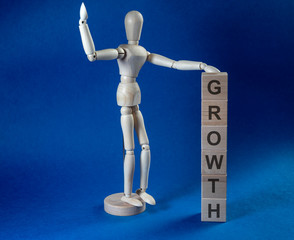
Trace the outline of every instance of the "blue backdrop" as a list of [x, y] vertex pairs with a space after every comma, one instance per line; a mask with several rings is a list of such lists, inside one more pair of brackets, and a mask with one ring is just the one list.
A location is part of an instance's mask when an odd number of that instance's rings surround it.
[[[138, 78], [142, 93], [141, 107], [150, 141], [152, 157], [149, 191], [157, 200], [157, 206], [151, 206], [141, 215], [130, 217], [118, 217], [107, 215], [103, 210], [103, 199], [110, 194], [123, 190], [122, 152], [122, 137], [120, 125], [120, 109], [116, 104], [116, 89], [119, 82], [119, 75], [116, 61], [88, 62], [83, 50], [78, 27], [80, 0], [68, 1], [63, 0], [25, 1], [1, 1], [0, 77], [0, 239], [201, 239], [290, 239], [294, 232], [294, 185], [293, 175], [294, 159], [293, 117], [294, 57], [293, 39], [294, 35], [294, 0], [275, 1], [271, 0], [223, 1], [212, 0], [184, 1], [169, 0], [127, 1], [85, 1], [89, 16], [88, 23], [97, 49], [114, 48], [126, 41], [124, 29], [124, 16], [128, 11], [136, 9], [143, 14], [144, 24], [140, 44], [150, 51], [178, 60], [182, 59], [203, 61], [229, 73], [228, 187], [227, 202], [228, 223], [200, 223], [200, 188], [201, 182], [200, 155], [201, 71], [179, 71], [160, 67], [146, 63]], [[136, 141], [136, 152], [137, 156], [134, 189], [139, 186], [139, 145]]]

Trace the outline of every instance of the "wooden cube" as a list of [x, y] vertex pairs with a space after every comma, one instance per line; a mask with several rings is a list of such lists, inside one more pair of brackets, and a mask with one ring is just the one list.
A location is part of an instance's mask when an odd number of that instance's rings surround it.
[[226, 222], [226, 199], [216, 199], [202, 198], [201, 205], [201, 221], [214, 222]]
[[227, 152], [218, 150], [219, 151], [207, 150], [202, 150], [201, 155], [201, 173], [211, 175], [220, 174], [224, 175], [227, 174]]
[[222, 125], [226, 126], [227, 124], [227, 100], [202, 100], [202, 125]]
[[202, 198], [226, 198], [227, 184], [227, 176], [225, 175], [202, 175]]
[[202, 99], [205, 100], [227, 100], [228, 90], [228, 75], [226, 72], [214, 73], [207, 73], [203, 72], [202, 75]]
[[221, 126], [202, 126], [201, 131], [201, 146], [202, 150], [224, 150], [224, 152], [227, 148], [227, 127]]

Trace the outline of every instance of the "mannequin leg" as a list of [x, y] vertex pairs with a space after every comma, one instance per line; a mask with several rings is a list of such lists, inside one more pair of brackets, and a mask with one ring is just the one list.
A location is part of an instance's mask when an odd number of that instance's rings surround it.
[[125, 152], [124, 161], [124, 196], [120, 199], [123, 201], [135, 206], [136, 206], [140, 207], [144, 205], [137, 199], [135, 199], [131, 198], [133, 182], [134, 171], [135, 167], [134, 144], [134, 121], [131, 107], [122, 107], [121, 110], [121, 123], [123, 135]]
[[156, 203], [153, 197], [145, 192], [148, 186], [148, 182], [150, 165], [150, 160], [151, 156], [150, 151], [149, 142], [144, 123], [144, 120], [141, 111], [140, 111], [138, 106], [136, 106], [132, 108], [133, 112], [134, 120], [134, 124], [138, 139], [142, 149], [141, 151], [140, 160], [141, 169], [140, 174], [140, 188], [136, 192], [144, 201], [152, 205], [155, 205]]

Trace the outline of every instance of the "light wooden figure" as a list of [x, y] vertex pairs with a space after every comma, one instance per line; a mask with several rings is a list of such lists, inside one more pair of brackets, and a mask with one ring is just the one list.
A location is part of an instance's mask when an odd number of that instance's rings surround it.
[[[114, 215], [134, 215], [140, 213], [145, 206], [144, 203], [155, 205], [155, 201], [153, 197], [146, 192], [148, 185], [148, 180], [150, 164], [150, 148], [148, 139], [142, 114], [138, 107], [141, 102], [141, 92], [138, 84], [136, 80], [141, 68], [146, 61], [156, 65], [181, 70], [203, 70], [209, 73], [217, 73], [219, 70], [202, 62], [180, 60], [182, 61], [176, 61], [157, 54], [148, 52], [145, 48], [139, 45], [140, 36], [143, 24], [143, 16], [137, 11], [128, 12], [125, 18], [125, 26], [128, 43], [121, 45], [114, 49], [108, 49], [96, 51], [89, 29], [87, 22], [88, 16], [84, 3], [83, 3], [80, 10], [80, 16], [79, 27], [84, 50], [90, 62], [97, 60], [110, 60], [117, 59], [121, 81], [117, 89], [117, 103], [121, 108], [121, 124], [123, 135], [125, 153], [124, 158], [124, 193], [120, 195], [115, 194], [110, 196], [105, 199], [105, 211]], [[140, 158], [141, 170], [140, 186], [135, 195], [132, 192], [135, 163], [134, 146], [134, 128], [142, 149]], [[125, 210], [126, 206], [129, 206], [130, 211]], [[121, 202], [128, 204], [124, 206]]]

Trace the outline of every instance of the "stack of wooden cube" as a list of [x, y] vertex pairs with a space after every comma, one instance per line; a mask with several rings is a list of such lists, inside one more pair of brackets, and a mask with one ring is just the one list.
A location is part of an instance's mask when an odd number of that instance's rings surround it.
[[228, 88], [227, 73], [223, 72], [219, 73], [202, 73], [202, 115], [201, 138], [201, 164], [202, 184], [201, 219], [202, 221], [221, 222], [226, 222], [226, 203], [227, 181], [227, 112]]

